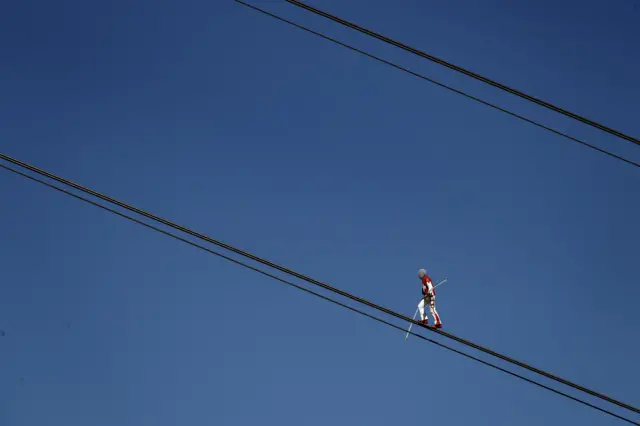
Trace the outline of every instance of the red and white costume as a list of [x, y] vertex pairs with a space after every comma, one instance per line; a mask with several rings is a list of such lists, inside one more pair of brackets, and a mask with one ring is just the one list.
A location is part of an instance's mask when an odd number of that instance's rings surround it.
[[429, 277], [424, 269], [420, 269], [418, 275], [422, 283], [422, 290], [423, 298], [418, 306], [420, 313], [422, 322], [426, 325], [429, 322], [424, 309], [425, 304], [429, 304], [430, 310], [435, 322], [434, 326], [441, 329], [442, 323], [435, 307], [435, 290], [431, 278]]

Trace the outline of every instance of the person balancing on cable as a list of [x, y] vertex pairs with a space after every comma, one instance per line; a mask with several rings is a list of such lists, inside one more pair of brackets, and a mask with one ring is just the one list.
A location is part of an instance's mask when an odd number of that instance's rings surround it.
[[418, 306], [420, 312], [422, 325], [428, 326], [428, 319], [425, 313], [425, 304], [429, 304], [430, 310], [435, 322], [434, 327], [437, 328], [441, 328], [442, 326], [441, 320], [436, 310], [435, 303], [435, 290], [431, 278], [427, 274], [425, 269], [419, 269], [418, 275], [422, 283], [422, 290], [423, 298]]

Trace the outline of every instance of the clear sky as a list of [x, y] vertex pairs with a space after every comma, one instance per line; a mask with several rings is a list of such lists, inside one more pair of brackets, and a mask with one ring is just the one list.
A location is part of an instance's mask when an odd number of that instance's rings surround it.
[[[421, 296], [417, 270], [424, 266], [435, 279], [450, 278], [438, 292], [438, 310], [448, 331], [636, 406], [640, 405], [638, 247], [640, 236], [640, 171], [268, 18], [229, 0], [120, 0], [109, 2], [23, 0], [0, 5], [0, 147], [1, 151], [410, 316]], [[621, 422], [414, 338], [405, 342], [403, 334], [6, 172], [0, 172], [0, 270], [0, 424], [4, 426], [82, 425], [348, 425], [433, 424], [449, 425], [542, 424], [616, 425]], [[636, 1], [333, 1], [315, 0], [314, 5], [639, 138], [640, 7]], [[259, 0], [256, 4], [515, 110], [640, 162], [638, 147], [553, 114], [280, 2]]]

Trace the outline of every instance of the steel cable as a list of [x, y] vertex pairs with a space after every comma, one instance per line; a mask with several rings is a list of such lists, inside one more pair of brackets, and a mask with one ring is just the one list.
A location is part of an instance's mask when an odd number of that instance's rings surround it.
[[[315, 296], [403, 332], [407, 331], [397, 325], [328, 297], [264, 271], [181, 237], [173, 233], [166, 231], [111, 208], [100, 204], [50, 183], [14, 169], [0, 163], [0, 167], [11, 172], [87, 203], [140, 225], [202, 250], [236, 264]], [[589, 407], [634, 425], [640, 426], [640, 424], [624, 417], [580, 399], [508, 370], [423, 336], [412, 331], [408, 331], [408, 333], [418, 338], [502, 372], [525, 381]]]
[[[0, 158], [6, 161], [40, 175], [56, 181], [70, 187], [108, 202], [157, 222], [178, 230], [202, 240], [223, 248], [247, 258], [323, 288], [397, 318], [421, 326], [418, 321], [337, 288], [274, 263], [220, 241], [214, 239], [162, 218], [90, 189], [1, 153]], [[629, 410], [640, 413], [639, 409], [551, 374], [514, 359], [451, 334], [437, 329], [426, 328], [431, 331], [488, 354], [568, 386]]]

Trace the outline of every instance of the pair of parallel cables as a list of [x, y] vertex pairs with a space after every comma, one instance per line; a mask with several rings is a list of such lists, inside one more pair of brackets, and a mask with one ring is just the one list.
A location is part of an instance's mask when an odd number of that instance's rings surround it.
[[[636, 138], [549, 103], [478, 74], [390, 38], [296, 0], [282, 0], [284, 1], [376, 39], [433, 62], [521, 98], [612, 135], [640, 146], [640, 140]], [[233, 0], [242, 5], [338, 45], [381, 63], [399, 70], [491, 108], [550, 132], [576, 143], [636, 167], [640, 167], [640, 163], [630, 160], [536, 121], [464, 92], [430, 78], [368, 52], [286, 19], [255, 6], [240, 0]]]
[[[194, 242], [129, 215], [49, 182], [53, 181], [97, 199], [181, 232], [234, 253], [241, 256], [332, 292], [356, 302], [392, 316], [396, 318], [413, 324], [487, 354], [520, 367], [547, 378], [636, 413], [640, 414], [640, 409], [551, 374], [477, 344], [444, 331], [425, 327], [418, 321], [332, 286], [217, 240], [93, 190], [4, 154], [0, 152], [0, 159], [47, 179], [41, 179], [1, 163], [0, 167], [9, 171], [107, 211], [143, 226], [271, 278], [365, 316], [393, 328], [406, 332], [404, 328], [341, 302], [313, 291], [226, 255]], [[421, 339], [527, 382], [634, 425], [640, 426], [640, 423], [607, 410], [536, 381], [433, 340], [411, 331], [411, 334]]]

